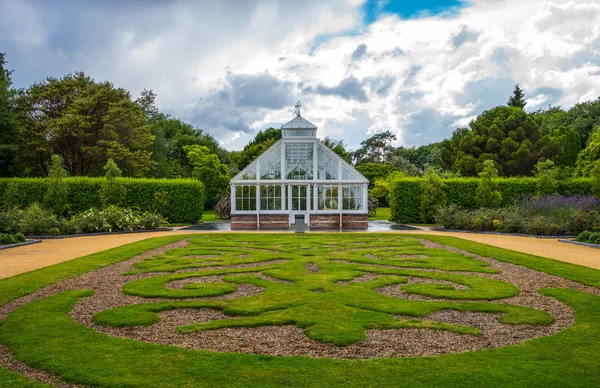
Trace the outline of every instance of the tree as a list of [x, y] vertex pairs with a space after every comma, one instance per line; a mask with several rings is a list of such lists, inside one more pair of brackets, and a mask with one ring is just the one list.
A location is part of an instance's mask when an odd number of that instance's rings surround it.
[[393, 133], [389, 131], [378, 133], [360, 143], [362, 147], [352, 152], [351, 151], [350, 155], [355, 165], [359, 165], [365, 163], [385, 163], [389, 161], [394, 149], [391, 143], [397, 139]]
[[216, 155], [210, 152], [208, 147], [196, 145], [191, 146], [185, 146], [184, 149], [187, 153], [188, 158], [193, 167], [192, 176], [203, 183], [206, 191], [206, 196], [207, 200], [213, 200], [218, 197], [227, 193], [228, 186], [230, 178], [228, 174], [228, 170], [226, 165], [222, 164]]
[[348, 163], [350, 163], [351, 159], [349, 154], [345, 147], [343, 140], [336, 140], [329, 137], [324, 138], [321, 142], [335, 152], [339, 156]]
[[152, 167], [149, 148], [154, 139], [148, 127], [144, 125], [144, 111], [136, 102], [132, 101], [128, 92], [123, 89], [116, 88], [109, 82], [98, 83], [81, 73], [67, 75], [60, 79], [48, 78], [43, 82], [32, 85], [17, 98], [17, 105], [22, 114], [22, 118], [20, 131], [24, 149], [22, 156], [29, 166], [31, 175], [47, 175], [50, 155], [57, 154], [63, 158], [67, 170], [72, 176], [89, 175], [101, 175], [101, 167], [111, 158], [123, 168], [128, 175], [141, 176]]
[[518, 83], [514, 88], [513, 93], [509, 99], [507, 103], [507, 106], [512, 107], [516, 107], [522, 109], [526, 106], [526, 103], [524, 99], [525, 94], [523, 90], [519, 87]]
[[492, 160], [488, 160], [483, 163], [483, 170], [478, 174], [480, 179], [476, 191], [476, 203], [479, 207], [488, 208], [496, 208], [500, 206], [502, 201], [502, 197], [500, 192], [498, 189], [498, 184], [496, 180], [498, 177], [498, 172], [495, 164]]
[[574, 129], [579, 133], [581, 140], [581, 147], [585, 148], [588, 143], [588, 139], [595, 127], [600, 126], [600, 96], [598, 99], [577, 104], [567, 111], [567, 118], [564, 124], [566, 127]]
[[50, 180], [49, 186], [44, 198], [44, 203], [55, 215], [60, 216], [65, 215], [68, 209], [68, 187], [64, 180], [67, 175], [67, 173], [63, 167], [63, 162], [59, 155], [52, 155], [51, 159], [51, 163], [48, 176]]
[[[396, 148], [391, 159], [391, 163], [392, 163], [402, 170], [401, 164], [404, 162], [396, 162], [402, 158], [403, 158], [409, 162], [412, 166], [416, 167], [417, 170], [421, 175], [427, 167], [441, 167], [439, 162], [441, 154], [440, 145], [439, 143], [431, 143], [431, 144], [410, 148], [400, 147]], [[408, 174], [412, 176], [416, 174]]]
[[5, 54], [0, 53], [0, 177], [7, 177], [16, 175], [16, 162], [18, 150], [18, 130], [17, 113], [15, 107], [15, 100], [16, 91], [12, 88], [11, 71], [5, 69]]
[[151, 121], [149, 125], [153, 136], [155, 136], [155, 140], [150, 149], [152, 153], [151, 159], [155, 162], [152, 174], [155, 177], [163, 178], [190, 177], [192, 174], [193, 166], [191, 165], [184, 148], [187, 146], [198, 145], [206, 146], [210, 152], [215, 154], [222, 163], [226, 163], [228, 159], [227, 152], [221, 148], [216, 140], [210, 135], [180, 120], [162, 115], [157, 115]]
[[600, 160], [600, 126], [597, 126], [590, 135], [586, 148], [581, 151], [578, 156], [574, 172], [574, 175], [579, 176], [591, 176], [591, 171], [595, 165], [596, 161]]
[[581, 150], [581, 142], [579, 133], [574, 128], [568, 129], [563, 126], [562, 125], [557, 132], [559, 136], [564, 136], [565, 140], [563, 151], [555, 156], [553, 160], [557, 166], [562, 167], [572, 167], [576, 164], [579, 153]]
[[376, 163], [364, 163], [356, 166], [356, 170], [358, 171], [369, 180], [369, 189], [372, 189], [375, 183], [376, 179], [381, 178], [386, 178], [390, 174], [399, 170], [393, 165], [389, 163], [380, 164]]
[[100, 199], [104, 207], [111, 206], [109, 205], [121, 206], [125, 204], [126, 194], [126, 189], [122, 183], [116, 179], [122, 176], [122, 172], [111, 157], [104, 166], [105, 176], [106, 180], [102, 183], [99, 194], [100, 194]]
[[512, 176], [532, 175], [534, 166], [538, 161], [552, 158], [559, 154], [563, 149], [565, 137], [543, 132], [540, 128], [535, 115], [529, 115], [520, 108], [499, 106], [483, 113], [470, 123], [468, 128], [462, 128], [454, 132], [451, 138], [440, 143], [441, 153], [441, 165], [463, 176], [475, 176], [483, 170], [483, 165], [486, 160], [491, 160], [495, 162], [501, 175]]

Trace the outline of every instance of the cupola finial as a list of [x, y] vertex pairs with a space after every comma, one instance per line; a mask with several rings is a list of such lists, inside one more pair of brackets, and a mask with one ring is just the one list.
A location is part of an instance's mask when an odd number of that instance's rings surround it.
[[294, 105], [296, 109], [295, 112], [295, 113], [297, 117], [300, 116], [300, 112], [301, 104], [299, 100], [295, 105]]

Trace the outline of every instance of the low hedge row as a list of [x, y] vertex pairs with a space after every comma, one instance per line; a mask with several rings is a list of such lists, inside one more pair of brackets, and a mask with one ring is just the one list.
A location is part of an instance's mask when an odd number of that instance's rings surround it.
[[[422, 178], [400, 178], [391, 182], [389, 191], [391, 214], [391, 221], [406, 223], [420, 223], [425, 221], [421, 219], [420, 211], [421, 197], [421, 184]], [[473, 210], [477, 208], [475, 199], [479, 178], [452, 178], [443, 180], [448, 204], [456, 204], [466, 209]], [[497, 179], [502, 196], [502, 207], [507, 206], [524, 195], [535, 194], [537, 187], [537, 178], [523, 177], [521, 178], [501, 178]], [[558, 193], [564, 195], [573, 194], [588, 195], [592, 194], [592, 178], [578, 178], [559, 182]]]
[[[127, 207], [141, 211], [155, 211], [155, 193], [162, 191], [168, 193], [168, 206], [165, 216], [169, 222], [176, 223], [196, 222], [201, 219], [204, 206], [205, 194], [203, 185], [200, 181], [189, 179], [169, 179], [117, 178], [127, 188], [126, 199]], [[4, 205], [26, 207], [35, 202], [42, 202], [48, 188], [49, 180], [44, 178], [0, 178], [0, 199]], [[72, 177], [64, 179], [69, 189], [69, 211], [74, 214], [82, 212], [92, 208], [99, 207], [101, 202], [99, 195], [100, 187], [106, 178]]]

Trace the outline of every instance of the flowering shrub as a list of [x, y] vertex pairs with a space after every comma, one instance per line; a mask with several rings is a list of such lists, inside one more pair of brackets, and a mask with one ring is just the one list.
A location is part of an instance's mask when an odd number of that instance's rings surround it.
[[476, 231], [494, 231], [506, 233], [520, 233], [545, 236], [575, 235], [586, 230], [595, 230], [600, 224], [600, 203], [595, 197], [576, 195], [571, 196], [551, 195], [544, 196], [532, 196], [521, 199], [511, 206], [499, 209], [488, 209], [484, 208], [469, 211], [453, 205], [438, 210], [436, 221], [449, 229], [462, 229]]
[[28, 235], [51, 235], [85, 233], [124, 231], [131, 231], [143, 229], [155, 229], [165, 222], [162, 216], [149, 212], [141, 212], [118, 207], [113, 205], [101, 210], [91, 209], [78, 214], [69, 219], [58, 219], [49, 211], [34, 203], [24, 210], [12, 209], [0, 213], [0, 233], [6, 233], [11, 234], [19, 232]]
[[164, 221], [161, 216], [147, 212], [142, 213], [134, 211], [130, 209], [125, 209], [113, 205], [101, 210], [91, 209], [76, 216], [71, 220], [76, 231], [80, 233], [123, 231], [130, 231], [144, 229], [154, 229], [159, 227]]

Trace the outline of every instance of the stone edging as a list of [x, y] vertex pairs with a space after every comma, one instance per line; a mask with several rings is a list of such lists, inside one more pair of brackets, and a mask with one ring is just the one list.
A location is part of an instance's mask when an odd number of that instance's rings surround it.
[[88, 233], [68, 235], [44, 236], [25, 236], [26, 238], [37, 239], [59, 239], [77, 237], [97, 236], [104, 235], [124, 234], [139, 233], [153, 232], [168, 231], [172, 231], [174, 228], [158, 228], [156, 229], [146, 229], [130, 231], [105, 232], [92, 233]]
[[585, 246], [593, 248], [600, 249], [600, 244], [596, 244], [592, 243], [581, 242], [573, 240], [559, 239], [558, 241], [560, 242], [573, 244], [576, 245]]
[[0, 246], [0, 250], [8, 249], [17, 247], [22, 246], [38, 243], [40, 243], [43, 241], [39, 239], [35, 239], [33, 240], [29, 240], [24, 242], [18, 243], [13, 244], [3, 245]]
[[487, 231], [477, 231], [463, 230], [440, 228], [430, 228], [429, 230], [433, 231], [448, 232], [468, 233], [475, 234], [482, 234], [501, 235], [510, 236], [525, 237], [543, 239], [555, 239], [570, 238], [574, 238], [578, 236], [543, 236], [533, 235], [518, 233], [507, 233]]

